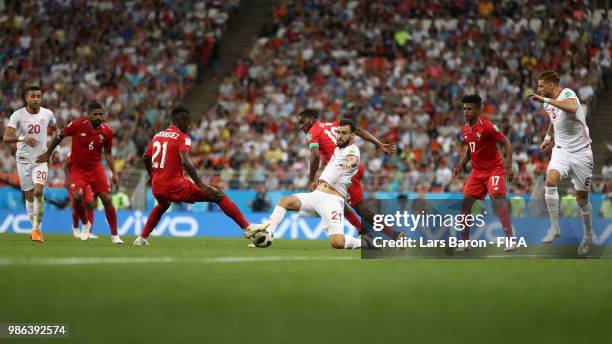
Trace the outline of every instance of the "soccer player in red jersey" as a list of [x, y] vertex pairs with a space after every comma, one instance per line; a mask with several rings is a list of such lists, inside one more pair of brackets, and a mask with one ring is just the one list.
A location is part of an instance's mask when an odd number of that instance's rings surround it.
[[[70, 178], [70, 154], [67, 155], [66, 161], [64, 165], [64, 170], [66, 182], [65, 184], [68, 191], [69, 199], [73, 209], [72, 215], [73, 225], [72, 231], [75, 238], [81, 238], [81, 231], [79, 227], [80, 217], [74, 202], [74, 198], [71, 191], [69, 182]], [[98, 237], [92, 233], [93, 228], [94, 218], [95, 199], [93, 196], [93, 192], [89, 183], [84, 190], [84, 201], [86, 209], [87, 214], [87, 218], [91, 226], [89, 237], [89, 239], [97, 239]]]
[[[336, 144], [339, 120], [327, 123], [318, 121], [318, 111], [311, 109], [305, 109], [299, 114], [298, 119], [300, 129], [306, 133], [309, 147], [311, 153], [309, 183], [309, 190], [314, 190], [317, 186], [315, 179], [322, 161], [322, 169], [329, 162], [337, 145]], [[364, 192], [361, 180], [364, 170], [364, 165], [360, 162], [357, 174], [354, 176], [348, 189], [348, 200], [350, 205], [364, 220], [364, 222], [372, 226], [374, 213], [366, 207], [364, 200]], [[376, 145], [379, 149], [388, 154], [393, 154], [396, 150], [395, 144], [387, 144], [383, 143], [366, 130], [358, 128], [355, 133], [359, 137]], [[361, 220], [347, 206], [345, 209], [345, 217], [357, 230], [361, 234], [363, 231]], [[397, 238], [403, 233], [394, 231], [390, 228], [386, 227], [381, 231], [392, 238]]]
[[92, 224], [88, 220], [84, 203], [84, 195], [86, 187], [90, 186], [95, 197], [100, 197], [105, 209], [106, 216], [111, 232], [111, 241], [116, 244], [124, 244], [117, 232], [117, 221], [116, 212], [110, 194], [111, 188], [102, 163], [102, 151], [112, 174], [111, 180], [114, 185], [118, 185], [119, 179], [114, 168], [114, 160], [111, 153], [113, 134], [112, 128], [103, 123], [105, 112], [103, 105], [96, 101], [92, 101], [88, 106], [88, 116], [82, 117], [68, 124], [51, 143], [46, 153], [39, 156], [38, 161], [43, 162], [48, 161], [54, 150], [64, 137], [72, 136], [71, 151], [71, 160], [69, 185], [74, 201], [75, 207], [83, 224], [81, 235], [81, 240], [88, 240]]
[[[457, 165], [454, 170], [455, 177], [462, 173], [468, 162], [472, 162], [472, 169], [464, 188], [464, 197], [460, 211], [465, 215], [471, 213], [472, 206], [476, 199], [484, 199], [488, 193], [491, 198], [507, 238], [511, 238], [513, 235], [509, 208], [505, 197], [506, 193], [506, 182], [510, 182], [513, 178], [512, 163], [512, 145], [506, 136], [486, 117], [480, 115], [482, 101], [479, 95], [467, 95], [462, 98], [463, 108], [463, 115], [467, 123], [461, 128], [461, 134], [467, 147], [464, 157]], [[469, 229], [464, 220], [462, 234], [462, 240], [469, 240]], [[497, 143], [503, 143], [505, 151], [505, 162], [501, 157], [497, 147]], [[514, 243], [507, 240], [505, 249], [506, 253], [512, 251], [515, 247]], [[463, 250], [462, 246], [457, 250]]]
[[[189, 153], [191, 149], [191, 140], [187, 134], [191, 123], [190, 113], [187, 109], [179, 107], [172, 110], [171, 114], [172, 120], [172, 125], [155, 135], [148, 146], [144, 155], [143, 160], [151, 178], [150, 182], [154, 196], [158, 203], [150, 213], [141, 234], [134, 242], [134, 246], [144, 246], [149, 245], [148, 238], [161, 218], [172, 202], [215, 202], [227, 216], [231, 217], [244, 231], [245, 237], [249, 238], [257, 232], [265, 230], [268, 225], [249, 224], [237, 206], [220, 190], [212, 186], [203, 183], [189, 158]], [[185, 178], [184, 170], [193, 181]]]

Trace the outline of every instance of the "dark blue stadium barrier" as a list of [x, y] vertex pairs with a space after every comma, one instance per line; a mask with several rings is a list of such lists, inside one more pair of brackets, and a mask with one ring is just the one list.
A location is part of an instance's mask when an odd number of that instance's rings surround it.
[[[226, 237], [241, 237], [241, 231], [233, 221], [222, 213], [200, 213], [175, 211], [164, 215], [153, 235], [184, 237], [203, 236]], [[303, 239], [326, 239], [326, 234], [322, 231], [320, 219], [304, 218], [299, 217], [294, 213], [290, 213], [279, 226], [276, 233], [276, 238]], [[539, 243], [549, 225], [549, 219], [546, 217], [514, 218], [512, 222], [517, 236], [523, 236], [528, 243]], [[29, 233], [31, 225], [25, 212], [0, 210], [0, 233]], [[43, 233], [71, 233], [72, 222], [70, 211], [52, 211], [46, 211], [43, 223]], [[145, 214], [139, 211], [118, 211], [119, 232], [123, 235], [135, 235], [139, 234], [146, 220]], [[582, 223], [579, 218], [573, 219], [560, 219], [564, 235], [555, 243], [576, 243], [578, 238], [582, 237]], [[594, 217], [593, 222], [595, 234], [594, 244], [612, 245], [612, 221]], [[471, 238], [492, 240], [496, 237], [504, 236], [498, 221], [490, 223], [482, 229], [471, 233]], [[96, 212], [95, 220], [94, 233], [108, 235], [108, 227], [103, 212]], [[246, 218], [253, 222], [264, 222], [269, 213], [245, 213]], [[356, 234], [354, 228], [349, 224], [345, 222], [345, 233], [352, 235]]]

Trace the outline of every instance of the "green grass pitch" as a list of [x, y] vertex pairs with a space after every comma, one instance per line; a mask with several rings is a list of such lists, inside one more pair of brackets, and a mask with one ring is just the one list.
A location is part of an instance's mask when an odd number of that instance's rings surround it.
[[609, 342], [611, 336], [606, 324], [612, 313], [612, 260], [543, 260], [521, 259], [473, 260], [361, 260], [357, 251], [333, 251], [326, 241], [278, 240], [268, 249], [249, 249], [245, 239], [191, 238], [152, 238], [150, 247], [131, 247], [132, 237], [125, 237], [126, 245], [112, 245], [107, 235], [85, 243], [66, 235], [47, 235], [45, 244], [31, 243], [27, 235], [1, 234], [0, 239], [0, 323], [39, 322], [64, 322], [70, 324], [70, 337], [66, 339], [0, 340], [4, 343], [295, 343], [591, 343]]

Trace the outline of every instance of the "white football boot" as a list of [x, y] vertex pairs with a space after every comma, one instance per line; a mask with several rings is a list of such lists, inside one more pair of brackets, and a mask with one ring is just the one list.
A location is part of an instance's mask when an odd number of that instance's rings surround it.
[[560, 235], [561, 233], [559, 228], [555, 228], [551, 227], [552, 228], [549, 228], [545, 236], [542, 240], [543, 243], [551, 243], [556, 237], [560, 237]]

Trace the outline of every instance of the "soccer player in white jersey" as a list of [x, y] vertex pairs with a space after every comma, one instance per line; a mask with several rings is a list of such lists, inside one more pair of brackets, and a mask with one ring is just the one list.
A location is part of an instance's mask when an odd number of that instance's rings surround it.
[[288, 211], [298, 211], [302, 217], [320, 217], [323, 222], [324, 230], [328, 233], [331, 246], [338, 249], [349, 248], [361, 248], [361, 239], [344, 235], [344, 212], [347, 189], [358, 169], [360, 158], [360, 153], [358, 147], [353, 142], [355, 131], [355, 124], [346, 118], [339, 122], [337, 140], [337, 146], [332, 157], [319, 178], [319, 184], [313, 192], [296, 194], [286, 197], [282, 197], [268, 220], [269, 224], [268, 230], [273, 233]]
[[585, 255], [590, 249], [593, 234], [592, 229], [592, 208], [588, 198], [588, 192], [592, 177], [593, 161], [593, 156], [591, 148], [591, 140], [585, 118], [585, 112], [577, 96], [573, 90], [559, 87], [560, 80], [556, 72], [548, 71], [541, 74], [538, 79], [538, 95], [529, 95], [532, 100], [542, 103], [544, 109], [550, 117], [551, 122], [540, 148], [544, 152], [552, 149], [552, 157], [548, 167], [545, 186], [545, 198], [551, 221], [551, 227], [543, 239], [543, 243], [551, 243], [555, 237], [560, 236], [559, 219], [559, 199], [557, 187], [561, 178], [571, 176], [576, 193], [577, 202], [581, 212], [584, 224], [584, 235], [578, 249], [578, 255]]
[[31, 86], [26, 89], [24, 97], [26, 106], [15, 111], [10, 117], [3, 139], [7, 143], [17, 143], [16, 159], [20, 186], [25, 195], [27, 212], [33, 226], [31, 237], [32, 241], [44, 242], [41, 230], [41, 224], [44, 211], [44, 205], [43, 188], [46, 182], [48, 174], [48, 168], [47, 163], [36, 163], [36, 158], [47, 150], [47, 141], [48, 127], [56, 131], [54, 114], [48, 109], [41, 107], [42, 95], [40, 86]]

